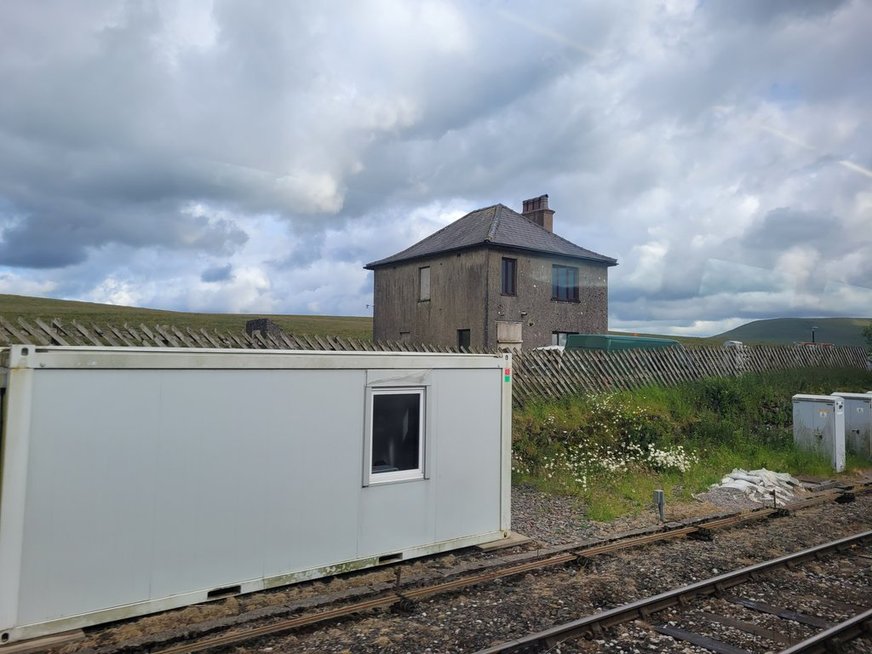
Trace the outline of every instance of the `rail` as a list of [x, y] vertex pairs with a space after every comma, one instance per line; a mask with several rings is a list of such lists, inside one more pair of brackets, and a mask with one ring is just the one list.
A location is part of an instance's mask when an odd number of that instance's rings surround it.
[[476, 654], [518, 654], [540, 651], [570, 639], [595, 635], [606, 628], [638, 619], [647, 619], [650, 615], [676, 605], [693, 597], [718, 593], [748, 580], [754, 575], [775, 568], [797, 563], [831, 551], [843, 549], [872, 539], [872, 530], [820, 545], [704, 580], [560, 625], [476, 652]]
[[[408, 605], [426, 597], [448, 593], [545, 568], [563, 565], [601, 555], [695, 534], [708, 534], [712, 531], [768, 518], [777, 517], [796, 510], [835, 500], [847, 493], [863, 493], [872, 490], [872, 484], [861, 483], [842, 489], [827, 490], [782, 509], [763, 508], [705, 519], [697, 519], [688, 524], [657, 528], [647, 533], [619, 536], [602, 541], [561, 545], [538, 551], [518, 554], [499, 560], [486, 562], [476, 569], [457, 573], [456, 577], [435, 584], [412, 587], [407, 586], [325, 610], [316, 610], [260, 626], [214, 636], [192, 633], [185, 641], [174, 644], [153, 642], [138, 643], [132, 648], [128, 645], [100, 649], [98, 654], [123, 654], [129, 651], [147, 649], [154, 654], [192, 654], [247, 643], [260, 638], [279, 636], [301, 628], [320, 625], [342, 618], [361, 614], [374, 609]], [[235, 624], [233, 628], [242, 628], [245, 624]]]

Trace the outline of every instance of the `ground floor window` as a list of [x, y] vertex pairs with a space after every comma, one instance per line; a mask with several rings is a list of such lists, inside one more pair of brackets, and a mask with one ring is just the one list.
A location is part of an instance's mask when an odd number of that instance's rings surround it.
[[368, 479], [369, 483], [418, 479], [424, 477], [424, 406], [425, 390], [421, 388], [379, 388], [370, 390], [370, 425], [369, 434], [370, 466]]
[[470, 347], [471, 338], [469, 329], [461, 329], [457, 331], [457, 342], [459, 348], [464, 348], [469, 349]]

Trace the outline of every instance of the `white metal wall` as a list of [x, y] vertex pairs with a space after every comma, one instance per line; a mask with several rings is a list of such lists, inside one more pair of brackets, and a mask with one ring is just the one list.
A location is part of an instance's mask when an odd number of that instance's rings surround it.
[[[507, 463], [510, 445], [504, 411], [511, 384], [504, 383], [501, 357], [477, 358], [478, 368], [462, 369], [458, 357], [405, 360], [402, 354], [377, 359], [327, 357], [323, 368], [314, 367], [320, 354], [295, 359], [285, 354], [284, 366], [306, 361], [305, 369], [89, 368], [54, 368], [10, 370], [10, 392], [21, 417], [4, 438], [26, 448], [26, 478], [4, 475], [0, 536], [0, 573], [18, 575], [18, 589], [0, 589], [0, 627], [14, 638], [57, 629], [20, 629], [57, 621], [57, 628], [122, 616], [141, 613], [204, 599], [208, 590], [237, 585], [244, 591], [323, 574], [332, 566], [400, 553], [405, 557], [499, 537], [509, 526], [501, 520], [508, 501]], [[362, 483], [367, 365], [421, 368], [422, 361], [427, 367], [427, 479], [365, 487]], [[97, 611], [94, 620], [68, 619]], [[27, 377], [27, 384], [16, 388], [15, 377]]]

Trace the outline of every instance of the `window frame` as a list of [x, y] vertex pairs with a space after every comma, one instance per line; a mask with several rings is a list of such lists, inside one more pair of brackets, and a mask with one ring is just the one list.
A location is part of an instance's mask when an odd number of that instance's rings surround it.
[[[565, 302], [579, 302], [579, 269], [575, 266], [569, 266], [558, 264], [552, 264], [552, 301]], [[570, 281], [568, 277], [570, 273], [573, 278], [573, 285], [568, 284]], [[564, 274], [568, 276], [565, 280], [561, 278]]]
[[[517, 296], [517, 259], [509, 257], [501, 257], [501, 295], [508, 296]], [[508, 263], [512, 274], [509, 276], [506, 275]]]
[[[364, 472], [363, 486], [370, 486], [426, 479], [426, 443], [427, 393], [426, 386], [417, 386], [377, 386], [367, 388], [366, 399], [366, 416], [364, 458], [363, 462]], [[375, 397], [381, 395], [417, 395], [419, 412], [418, 433], [418, 466], [412, 469], [383, 472], [373, 472], [373, 429], [375, 414]]]
[[[430, 301], [431, 297], [431, 273], [430, 266], [422, 266], [418, 268], [419, 293], [418, 300], [422, 302]], [[426, 275], [426, 297], [425, 294], [425, 285], [424, 281]]]

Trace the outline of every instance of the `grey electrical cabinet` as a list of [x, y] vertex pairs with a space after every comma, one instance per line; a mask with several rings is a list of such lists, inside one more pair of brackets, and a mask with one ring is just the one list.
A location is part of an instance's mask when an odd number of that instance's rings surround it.
[[837, 396], [797, 394], [793, 396], [793, 426], [794, 442], [799, 448], [817, 453], [829, 459], [835, 471], [840, 472], [845, 469], [845, 427], [844, 400]]
[[846, 450], [872, 460], [872, 394], [868, 393], [834, 392], [833, 395], [840, 397], [844, 400], [845, 426], [845, 440]]
[[510, 528], [511, 355], [166, 349], [13, 346], [0, 352], [0, 378], [3, 388], [0, 485], [0, 640], [10, 642], [195, 603], [217, 595], [244, 593], [500, 539]]

